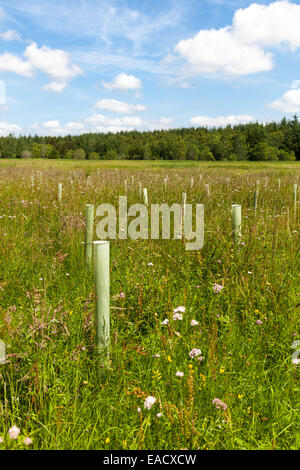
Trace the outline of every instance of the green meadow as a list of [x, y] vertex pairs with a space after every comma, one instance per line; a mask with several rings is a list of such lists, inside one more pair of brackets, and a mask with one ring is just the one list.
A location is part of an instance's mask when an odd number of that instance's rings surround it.
[[[6, 344], [6, 363], [0, 366], [0, 449], [76, 449], [227, 450], [300, 449], [300, 350], [300, 264], [299, 247], [300, 219], [299, 162], [210, 162], [130, 161], [8, 160], [0, 159], [0, 339]], [[108, 367], [104, 367], [95, 347], [95, 299], [93, 270], [86, 269], [84, 254], [86, 204], [110, 203], [118, 208], [118, 197], [124, 194], [124, 180], [127, 180], [128, 205], [140, 202], [139, 181], [148, 191], [149, 203], [181, 203], [183, 193], [187, 193], [187, 203], [205, 205], [205, 243], [201, 250], [187, 252], [184, 240], [123, 240], [118, 238], [110, 241], [110, 346]], [[242, 218], [240, 243], [234, 247], [231, 222], [231, 204], [241, 204]], [[259, 188], [256, 212], [253, 206], [255, 187]], [[62, 183], [62, 201], [58, 201], [58, 183]], [[298, 194], [295, 200], [294, 184], [298, 184]], [[94, 241], [98, 221], [95, 217]]]

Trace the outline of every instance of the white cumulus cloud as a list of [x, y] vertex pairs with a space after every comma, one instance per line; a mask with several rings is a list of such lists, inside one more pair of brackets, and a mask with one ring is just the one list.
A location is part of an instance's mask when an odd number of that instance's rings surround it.
[[195, 37], [181, 41], [176, 45], [175, 50], [179, 55], [187, 61], [193, 74], [207, 74], [220, 72], [229, 75], [244, 75], [258, 72], [271, 70], [273, 66], [272, 57], [272, 53], [266, 53], [257, 46], [253, 45], [243, 44], [233, 34], [229, 27], [216, 30], [201, 30]]
[[88, 117], [85, 121], [93, 125], [115, 126], [130, 126], [139, 127], [143, 125], [143, 120], [139, 117], [128, 117], [128, 116], [120, 118], [109, 118], [101, 114], [95, 114], [89, 118]]
[[125, 73], [121, 73], [116, 76], [112, 82], [106, 82], [102, 81], [102, 84], [106, 89], [111, 90], [123, 91], [132, 90], [138, 91], [142, 88], [142, 84], [141, 80], [133, 75], [129, 75]]
[[178, 42], [174, 49], [178, 59], [184, 59], [186, 66], [183, 75], [212, 74], [223, 74], [229, 76], [245, 75], [272, 70], [274, 65], [272, 52], [279, 47], [286, 46], [293, 52], [300, 47], [300, 5], [284, 0], [272, 2], [268, 5], [261, 5], [254, 3], [244, 9], [238, 9], [234, 14], [232, 25], [217, 29], [201, 30], [193, 37]]
[[113, 99], [105, 99], [98, 101], [95, 105], [96, 108], [106, 110], [117, 113], [130, 113], [136, 111], [145, 111], [146, 109], [147, 108], [143, 105], [139, 104], [136, 105], [130, 104]]
[[286, 92], [279, 98], [268, 104], [268, 107], [274, 109], [279, 110], [283, 112], [293, 113], [300, 112], [300, 81], [297, 80], [292, 83], [291, 89]]
[[233, 30], [236, 37], [240, 39], [243, 43], [255, 43], [260, 45], [273, 47], [282, 44], [287, 44], [290, 49], [294, 50], [300, 47], [300, 5], [284, 0], [271, 3], [268, 5], [260, 5], [256, 3], [251, 4], [248, 8], [237, 10], [234, 16], [233, 23]]
[[32, 77], [34, 73], [33, 67], [32, 66], [29, 62], [25, 61], [14, 55], [9, 53], [5, 53], [0, 55], [0, 71], [3, 72], [9, 72], [17, 74], [26, 77]]
[[0, 38], [4, 40], [4, 41], [8, 41], [19, 40], [21, 39], [19, 34], [14, 30], [6, 30], [8, 31], [0, 32]]
[[227, 116], [219, 116], [214, 118], [205, 116], [195, 116], [190, 119], [190, 123], [192, 126], [209, 127], [225, 127], [228, 125], [235, 125], [242, 124], [254, 121], [254, 117], [249, 115], [231, 115]]
[[22, 129], [19, 125], [6, 123], [7, 122], [0, 121], [0, 136], [6, 136], [10, 134], [11, 133], [20, 133]]
[[24, 55], [31, 65], [37, 69], [45, 73], [58, 81], [64, 82], [73, 78], [83, 72], [76, 64], [71, 64], [69, 56], [65, 51], [58, 49], [52, 49], [49, 47], [44, 45], [39, 48], [36, 43], [31, 43], [25, 50]]
[[53, 81], [43, 87], [42, 89], [47, 91], [51, 91], [56, 93], [60, 93], [62, 90], [66, 88], [67, 84], [68, 83], [61, 82], [57, 82]]

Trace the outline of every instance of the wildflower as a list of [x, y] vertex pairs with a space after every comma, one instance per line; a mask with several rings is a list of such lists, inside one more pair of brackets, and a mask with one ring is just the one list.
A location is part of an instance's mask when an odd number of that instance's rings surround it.
[[125, 293], [121, 292], [119, 295], [120, 298], [125, 298]]
[[140, 407], [138, 407], [137, 410], [138, 413], [142, 413], [140, 412], [142, 411]]
[[152, 396], [148, 396], [145, 400], [144, 404], [144, 408], [148, 409], [150, 410], [153, 405], [156, 401], [156, 398]]
[[193, 319], [191, 321], [191, 326], [196, 326], [200, 323], [199, 322]]
[[257, 309], [255, 309], [254, 312], [255, 314], [259, 314], [259, 310]]
[[169, 323], [169, 319], [166, 319], [162, 321], [161, 324], [162, 325], [167, 325]]
[[180, 332], [176, 331], [175, 330], [174, 334], [179, 337], [181, 336]]
[[159, 418], [163, 416], [163, 415], [161, 412], [157, 413], [156, 417], [157, 416]]
[[158, 353], [156, 354], [155, 354], [151, 357], [155, 358], [159, 358], [160, 356], [160, 354]]
[[170, 355], [169, 356], [168, 354], [167, 359], [170, 363], [171, 361], [172, 363], [172, 359]]
[[201, 352], [201, 350], [199, 349], [194, 348], [190, 351], [189, 356], [192, 358], [196, 358], [194, 357], [200, 356]]
[[32, 439], [29, 437], [25, 437], [23, 441], [23, 443], [27, 446], [31, 445], [32, 443]]
[[220, 409], [221, 407], [224, 412], [227, 408], [227, 404], [224, 402], [223, 402], [218, 398], [214, 398], [212, 402], [216, 407], [216, 409]]
[[110, 438], [108, 436], [105, 441], [106, 445], [107, 444], [110, 442]]
[[213, 285], [213, 289], [214, 293], [220, 293], [224, 287], [225, 286], [220, 285], [216, 283]]
[[162, 378], [161, 374], [159, 370], [154, 370], [153, 373], [152, 378], [155, 379], [160, 380]]
[[185, 313], [186, 308], [184, 306], [180, 306], [178, 307], [172, 311], [174, 312], [172, 313], [179, 313], [177, 312]]
[[18, 428], [18, 427], [14, 425], [14, 426], [10, 428], [8, 432], [10, 439], [17, 439], [20, 433], [20, 428]]
[[176, 313], [173, 315], [173, 319], [174, 321], [178, 320], [182, 320], [183, 318], [182, 314], [178, 313]]
[[153, 266], [153, 264], [154, 263], [150, 262], [146, 265], [151, 266]]
[[238, 399], [242, 399], [244, 395], [242, 394], [238, 394], [237, 398], [238, 396]]
[[175, 375], [178, 377], [183, 377], [184, 375], [184, 373], [179, 371], [177, 371]]
[[256, 324], [260, 325], [264, 323], [262, 321], [258, 319], [256, 322]]
[[220, 368], [220, 371], [219, 371], [221, 374], [225, 372], [225, 369], [224, 368]]

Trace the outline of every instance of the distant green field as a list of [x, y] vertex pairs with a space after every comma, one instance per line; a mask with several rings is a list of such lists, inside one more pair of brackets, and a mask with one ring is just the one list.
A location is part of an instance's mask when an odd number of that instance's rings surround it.
[[0, 166], [10, 166], [40, 168], [59, 168], [63, 169], [80, 168], [94, 169], [95, 168], [133, 168], [131, 169], [164, 168], [176, 169], [184, 168], [191, 169], [196, 168], [203, 169], [208, 168], [215, 169], [219, 168], [245, 170], [263, 170], [272, 169], [280, 171], [294, 171], [300, 169], [300, 162], [251, 162], [247, 161], [243, 162], [227, 162], [223, 161], [213, 162], [197, 162], [193, 161], [149, 160], [103, 160], [99, 161], [79, 160], [62, 160], [40, 159], [0, 159]]
[[[299, 250], [300, 216], [299, 193], [295, 200], [294, 188], [300, 174], [300, 162], [294, 163], [115, 161], [0, 160], [0, 337], [7, 347], [7, 363], [0, 366], [0, 449], [186, 449], [214, 450], [219, 449], [300, 449], [300, 365], [293, 360], [299, 356], [294, 341], [300, 340], [300, 261]], [[110, 368], [103, 368], [95, 351], [95, 300], [93, 272], [86, 269], [84, 258], [85, 220], [86, 204], [109, 203], [117, 208], [119, 195], [125, 195], [124, 182], [126, 178], [128, 206], [140, 201], [139, 182], [148, 189], [149, 203], [182, 203], [182, 192], [187, 194], [187, 203], [203, 203], [205, 207], [205, 243], [200, 251], [186, 251], [184, 240], [121, 239], [111, 240], [110, 274], [111, 313]], [[231, 204], [241, 204], [242, 220], [240, 243], [234, 247], [231, 220]], [[255, 187], [259, 188], [256, 214], [253, 205]], [[20, 433], [15, 440], [9, 437], [9, 431], [14, 425], [13, 432]], [[62, 183], [62, 201], [58, 202], [58, 183]], [[179, 306], [182, 317], [174, 315]]]

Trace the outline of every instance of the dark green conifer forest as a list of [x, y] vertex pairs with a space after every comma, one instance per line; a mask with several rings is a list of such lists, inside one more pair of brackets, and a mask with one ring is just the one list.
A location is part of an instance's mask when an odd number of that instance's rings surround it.
[[253, 123], [211, 129], [202, 127], [180, 128], [147, 132], [134, 131], [115, 133], [88, 133], [72, 136], [15, 136], [11, 134], [5, 137], [0, 137], [0, 158], [31, 158], [109, 160], [119, 159], [140, 160], [184, 160], [207, 161], [289, 161], [300, 160], [300, 123], [296, 115], [290, 119], [283, 118], [280, 123], [270, 122], [265, 124]]

